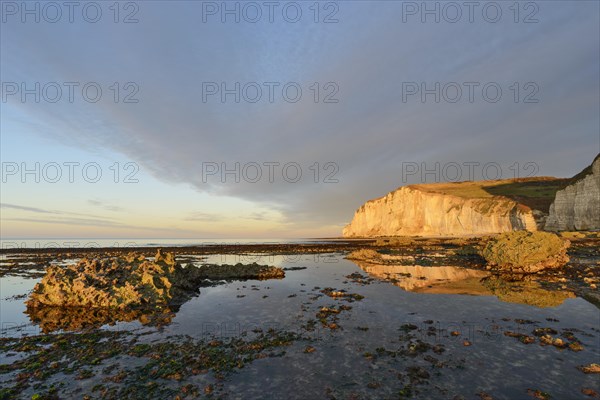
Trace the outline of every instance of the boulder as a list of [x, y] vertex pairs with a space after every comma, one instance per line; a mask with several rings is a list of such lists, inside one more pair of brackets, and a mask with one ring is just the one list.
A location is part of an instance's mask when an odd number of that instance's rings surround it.
[[517, 231], [504, 233], [490, 239], [482, 250], [482, 256], [490, 266], [496, 269], [513, 273], [535, 273], [546, 269], [559, 268], [565, 265], [569, 260], [567, 250], [570, 245], [569, 241], [549, 232], [536, 232]]

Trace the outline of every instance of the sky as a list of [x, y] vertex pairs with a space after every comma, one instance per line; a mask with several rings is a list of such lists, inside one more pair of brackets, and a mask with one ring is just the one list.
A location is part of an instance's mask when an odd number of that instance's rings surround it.
[[361, 204], [403, 185], [413, 183], [523, 176], [573, 176], [590, 163], [600, 151], [600, 8], [598, 1], [474, 2], [470, 9], [461, 2], [418, 2], [396, 1], [280, 2], [122, 1], [74, 2], [71, 9], [62, 2], [1, 2], [0, 36], [0, 155], [3, 169], [0, 196], [0, 236], [6, 238], [288, 238], [338, 236]]

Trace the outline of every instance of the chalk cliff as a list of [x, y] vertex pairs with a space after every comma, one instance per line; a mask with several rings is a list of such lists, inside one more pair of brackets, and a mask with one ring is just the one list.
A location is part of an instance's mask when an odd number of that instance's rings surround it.
[[[418, 235], [425, 236], [456, 236], [492, 234], [516, 230], [536, 231], [537, 227], [532, 208], [507, 197], [491, 195], [482, 191], [473, 195], [466, 190], [480, 190], [482, 186], [475, 186], [471, 183], [457, 183], [453, 188], [452, 184], [426, 184], [401, 187], [380, 198], [368, 201], [357, 210], [352, 221], [343, 230], [343, 237], [410, 236]], [[454, 187], [462, 188], [458, 193]]]
[[600, 155], [598, 155], [590, 166], [573, 178], [573, 183], [556, 193], [556, 197], [550, 208], [549, 216], [546, 221], [545, 230], [552, 230], [556, 231], [569, 230], [600, 230]]

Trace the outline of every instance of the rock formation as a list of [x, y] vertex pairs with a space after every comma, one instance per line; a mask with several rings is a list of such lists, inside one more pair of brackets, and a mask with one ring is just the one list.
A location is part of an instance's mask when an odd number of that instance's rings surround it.
[[344, 228], [343, 237], [409, 236], [450, 236], [483, 235], [518, 230], [538, 230], [532, 209], [507, 197], [488, 194], [470, 197], [436, 190], [436, 183], [427, 185], [413, 185], [402, 187], [380, 198], [368, 201], [357, 210], [351, 223]]
[[260, 279], [283, 278], [285, 273], [281, 268], [259, 264], [213, 265], [209, 264], [198, 267], [190, 265], [183, 267], [176, 262], [172, 253], [162, 254], [160, 249], [153, 261], [133, 253], [123, 257], [96, 259], [83, 259], [74, 265], [64, 266], [53, 265], [47, 268], [45, 277], [35, 287], [27, 303], [28, 310], [49, 306], [70, 307], [105, 308], [123, 310], [140, 307], [153, 309], [163, 306], [182, 304], [197, 293], [204, 280]]
[[569, 261], [567, 250], [571, 242], [550, 232], [527, 232], [521, 231], [501, 234], [489, 240], [483, 250], [482, 255], [490, 266], [501, 271], [506, 271], [512, 273], [535, 273], [545, 269], [560, 268]]
[[592, 165], [573, 178], [573, 183], [556, 193], [556, 199], [550, 207], [550, 212], [545, 226], [545, 230], [557, 231], [568, 230], [600, 230], [600, 154], [593, 161]]

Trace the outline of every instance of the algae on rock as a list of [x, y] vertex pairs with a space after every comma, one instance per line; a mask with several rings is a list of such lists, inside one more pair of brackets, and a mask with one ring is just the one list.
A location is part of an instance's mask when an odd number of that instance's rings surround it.
[[482, 255], [490, 266], [515, 273], [535, 273], [545, 269], [554, 268], [559, 268], [566, 264], [569, 260], [567, 250], [570, 245], [570, 241], [564, 239], [552, 233], [546, 232], [538, 232], [516, 231], [501, 234], [489, 240], [482, 251]]
[[280, 268], [260, 264], [214, 265], [204, 265], [200, 267], [190, 265], [183, 267], [176, 262], [172, 253], [163, 254], [159, 249], [153, 261], [148, 260], [143, 256], [131, 253], [123, 257], [96, 259], [83, 259], [76, 264], [64, 267], [55, 265], [48, 267], [45, 275], [41, 282], [36, 285], [27, 303], [28, 310], [46, 306], [77, 307], [122, 309], [128, 309], [133, 307], [154, 308], [175, 304], [181, 304], [196, 294], [205, 280], [250, 279], [284, 278], [284, 271]]

